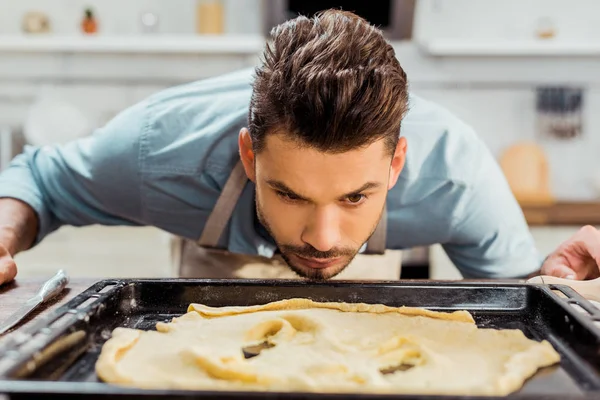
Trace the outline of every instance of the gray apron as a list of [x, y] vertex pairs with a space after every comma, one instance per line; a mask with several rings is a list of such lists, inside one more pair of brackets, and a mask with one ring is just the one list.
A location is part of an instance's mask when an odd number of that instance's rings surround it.
[[[237, 202], [248, 180], [240, 160], [232, 171], [211, 213], [208, 218], [201, 236], [197, 242], [181, 238], [172, 238], [171, 251], [175, 275], [188, 278], [198, 278], [283, 279], [301, 279], [286, 264], [279, 254], [271, 258], [260, 256], [252, 256], [234, 253], [216, 247], [231, 217]], [[332, 279], [355, 279], [364, 280], [375, 279], [394, 280], [399, 279], [401, 266], [401, 251], [386, 251], [386, 241], [387, 215], [384, 209], [382, 217], [367, 244], [366, 251], [358, 255], [345, 270]]]

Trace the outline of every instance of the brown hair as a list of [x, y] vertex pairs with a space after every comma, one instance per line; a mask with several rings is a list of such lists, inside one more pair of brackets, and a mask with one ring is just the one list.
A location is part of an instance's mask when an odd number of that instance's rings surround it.
[[398, 140], [401, 120], [408, 108], [408, 92], [406, 75], [400, 65], [390, 44], [386, 42], [381, 32], [366, 21], [353, 13], [336, 10], [327, 10], [310, 19], [300, 16], [273, 28], [263, 55], [264, 61], [256, 70], [249, 115], [249, 128], [255, 152], [259, 153], [264, 144], [265, 135], [269, 133], [282, 133], [304, 145], [313, 147], [325, 152], [339, 153], [367, 145], [385, 137], [387, 148], [393, 153]]

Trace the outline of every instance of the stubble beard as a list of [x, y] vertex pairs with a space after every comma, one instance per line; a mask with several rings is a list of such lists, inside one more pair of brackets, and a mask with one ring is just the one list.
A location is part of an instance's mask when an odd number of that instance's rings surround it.
[[[256, 210], [257, 218], [277, 244], [282, 257], [292, 271], [302, 278], [314, 281], [325, 281], [338, 275], [345, 270], [355, 257], [362, 246], [357, 249], [348, 248], [338, 249], [334, 249], [327, 251], [320, 251], [309, 245], [300, 246], [285, 244], [279, 242], [261, 210], [260, 202], [258, 193], [255, 198]], [[293, 263], [288, 254], [293, 254], [307, 258], [318, 258], [322, 259], [327, 258], [345, 257], [346, 259], [344, 263], [334, 271], [330, 271], [313, 268], [304, 268]], [[380, 215], [367, 238], [363, 242], [363, 244], [367, 242], [375, 232], [377, 225], [383, 214], [383, 208]]]

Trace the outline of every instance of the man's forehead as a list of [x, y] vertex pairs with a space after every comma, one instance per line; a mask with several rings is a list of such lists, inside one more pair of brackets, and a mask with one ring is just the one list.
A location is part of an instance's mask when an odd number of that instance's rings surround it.
[[352, 149], [342, 152], [330, 152], [322, 151], [298, 140], [295, 140], [288, 135], [282, 134], [270, 134], [265, 139], [265, 144], [259, 156], [263, 153], [271, 160], [277, 161], [283, 159], [289, 161], [296, 159], [302, 160], [309, 159], [316, 161], [334, 163], [353, 159], [356, 163], [369, 161], [374, 162], [380, 161], [385, 162], [390, 162], [391, 156], [387, 150], [384, 140], [380, 140], [356, 149]]

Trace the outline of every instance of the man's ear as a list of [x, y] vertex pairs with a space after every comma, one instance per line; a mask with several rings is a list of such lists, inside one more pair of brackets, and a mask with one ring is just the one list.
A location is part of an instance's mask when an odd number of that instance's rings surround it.
[[392, 160], [390, 168], [390, 172], [388, 186], [388, 190], [392, 189], [395, 185], [403, 168], [405, 164], [407, 148], [407, 142], [404, 137], [400, 137], [397, 144]]
[[247, 128], [242, 128], [239, 133], [238, 142], [240, 157], [244, 167], [247, 176], [250, 181], [255, 182], [255, 155], [253, 151], [252, 143], [252, 139], [249, 132]]

